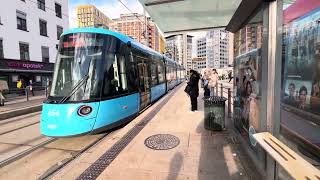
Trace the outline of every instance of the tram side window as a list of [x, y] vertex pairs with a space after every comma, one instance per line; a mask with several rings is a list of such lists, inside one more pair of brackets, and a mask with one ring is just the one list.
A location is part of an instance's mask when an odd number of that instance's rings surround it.
[[115, 54], [109, 53], [106, 58], [107, 60], [105, 67], [105, 74], [104, 78], [103, 95], [105, 97], [111, 97], [117, 95], [124, 94], [128, 92], [128, 88], [126, 71], [125, 60], [124, 56], [119, 54]]
[[166, 66], [166, 78], [169, 83], [171, 81], [170, 76], [170, 70], [169, 66]]
[[157, 74], [158, 76], [157, 69], [157, 64], [153, 62], [152, 61], [151, 68], [151, 74], [152, 86], [154, 86], [158, 84], [159, 84]]
[[137, 72], [134, 60], [134, 58], [131, 52], [130, 53], [128, 57], [127, 64], [127, 72], [128, 84], [128, 88], [129, 92], [136, 92], [138, 89], [138, 84], [139, 80], [137, 76]]
[[159, 84], [160, 84], [164, 82], [164, 68], [163, 64], [159, 63], [158, 65], [157, 63], [158, 72]]

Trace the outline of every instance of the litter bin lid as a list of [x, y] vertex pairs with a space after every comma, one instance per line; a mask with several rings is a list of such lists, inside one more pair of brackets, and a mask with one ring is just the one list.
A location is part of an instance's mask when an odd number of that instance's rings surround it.
[[204, 97], [203, 100], [206, 102], [214, 103], [218, 103], [223, 102], [227, 100], [227, 98], [219, 96], [212, 96], [208, 97]]

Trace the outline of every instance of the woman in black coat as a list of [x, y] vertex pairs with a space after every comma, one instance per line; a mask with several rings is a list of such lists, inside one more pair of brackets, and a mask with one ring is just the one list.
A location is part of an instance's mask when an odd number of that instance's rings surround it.
[[190, 79], [188, 83], [188, 84], [190, 87], [189, 94], [191, 102], [191, 111], [196, 111], [197, 109], [197, 98], [199, 95], [199, 85], [198, 87], [200, 76], [196, 71], [192, 70], [190, 70]]

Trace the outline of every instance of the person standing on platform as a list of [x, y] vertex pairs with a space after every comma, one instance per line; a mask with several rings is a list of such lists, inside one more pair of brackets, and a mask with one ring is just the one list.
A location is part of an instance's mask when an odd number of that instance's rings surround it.
[[199, 85], [200, 75], [194, 70], [190, 70], [190, 80], [189, 78], [188, 86], [190, 86], [189, 97], [190, 95], [191, 105], [191, 111], [193, 112], [197, 111], [197, 98], [199, 95]]
[[213, 96], [214, 96], [214, 89], [217, 85], [218, 81], [218, 74], [216, 69], [213, 69], [210, 74], [209, 79], [209, 83], [208, 85], [210, 89], [210, 95]]

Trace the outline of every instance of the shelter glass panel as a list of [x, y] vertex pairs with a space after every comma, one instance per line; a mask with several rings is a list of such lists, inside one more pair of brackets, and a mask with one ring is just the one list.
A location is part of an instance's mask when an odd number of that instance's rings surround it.
[[[320, 1], [316, 0], [295, 0], [291, 1], [285, 0], [283, 3], [283, 34], [282, 39], [283, 43], [282, 56], [282, 81], [280, 135], [280, 139], [304, 158], [314, 165], [320, 165], [320, 88]], [[285, 172], [280, 167], [279, 176], [280, 179], [287, 179]]]

